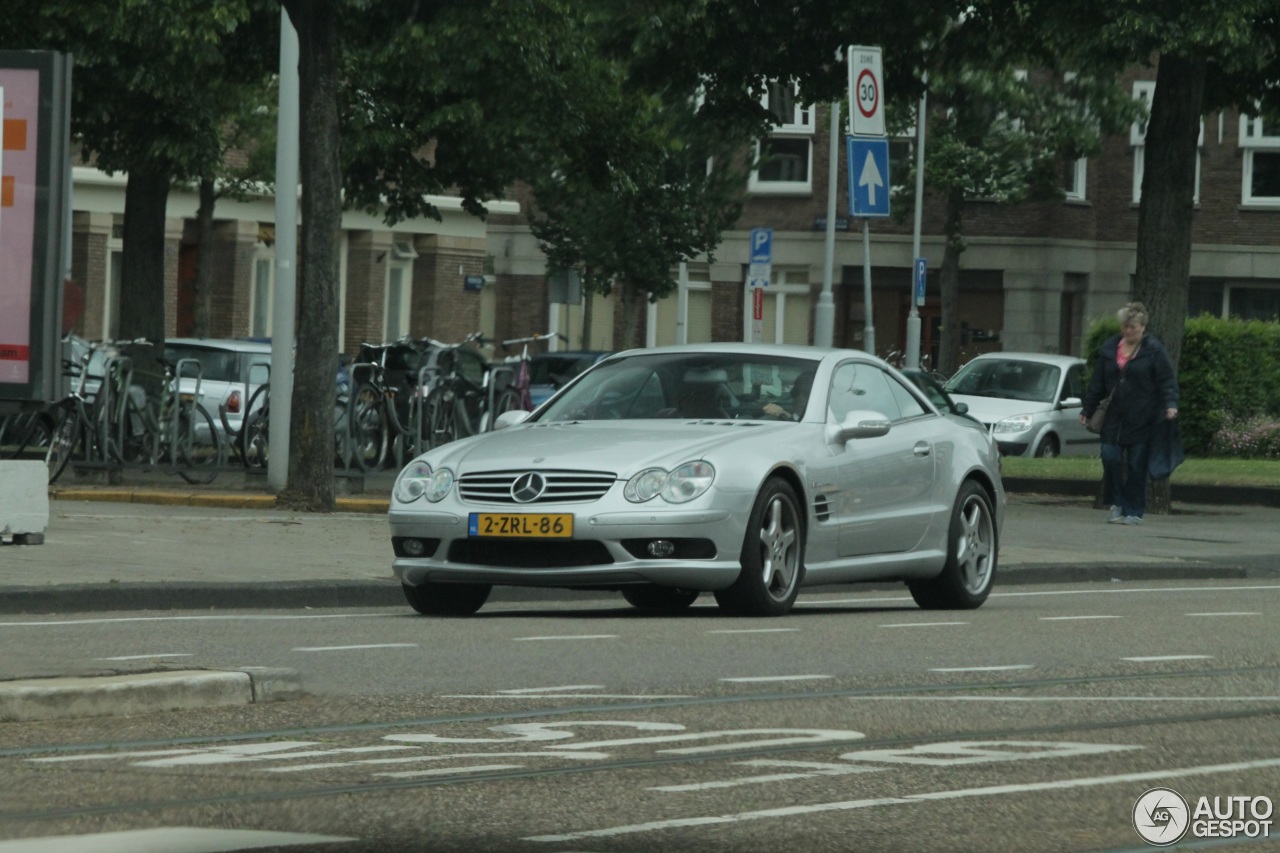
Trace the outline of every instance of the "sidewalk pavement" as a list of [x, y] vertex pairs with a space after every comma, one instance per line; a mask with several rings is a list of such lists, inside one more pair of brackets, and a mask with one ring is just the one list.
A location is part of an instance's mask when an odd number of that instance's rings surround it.
[[[137, 610], [338, 607], [408, 607], [391, 572], [392, 557], [386, 515], [390, 478], [361, 494], [340, 497], [334, 514], [306, 514], [275, 509], [273, 495], [245, 490], [200, 488], [151, 483], [128, 486], [59, 487], [51, 489], [50, 519], [43, 544], [0, 544], [0, 614], [47, 614]], [[1150, 516], [1139, 526], [1106, 524], [1107, 512], [1093, 508], [1092, 489], [1070, 488], [1027, 482], [1009, 496], [996, 584], [1160, 581], [1255, 578], [1280, 581], [1280, 507], [1273, 505], [1178, 502], [1170, 515]], [[121, 714], [289, 699], [305, 695], [300, 679], [292, 671], [174, 671], [153, 662], [134, 662], [107, 673], [97, 670], [33, 679], [0, 665], [0, 722]], [[493, 602], [617, 597], [615, 593], [496, 588]], [[808, 592], [901, 587], [899, 583], [859, 587], [824, 587]]]

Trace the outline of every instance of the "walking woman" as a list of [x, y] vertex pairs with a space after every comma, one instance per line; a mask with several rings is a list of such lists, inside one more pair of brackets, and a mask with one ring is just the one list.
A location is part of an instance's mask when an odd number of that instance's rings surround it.
[[1151, 444], [1162, 421], [1176, 419], [1179, 392], [1177, 380], [1168, 352], [1157, 338], [1146, 333], [1148, 314], [1142, 302], [1130, 302], [1117, 312], [1122, 333], [1108, 339], [1100, 347], [1093, 376], [1084, 398], [1080, 422], [1086, 424], [1101, 402], [1110, 396], [1101, 435], [1104, 499], [1110, 503], [1109, 523], [1136, 525], [1141, 523], [1145, 510]]

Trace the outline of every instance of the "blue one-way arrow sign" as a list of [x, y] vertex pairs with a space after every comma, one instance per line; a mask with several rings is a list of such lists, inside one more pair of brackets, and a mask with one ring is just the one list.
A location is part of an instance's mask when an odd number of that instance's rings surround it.
[[851, 215], [864, 218], [887, 218], [890, 214], [889, 194], [890, 196], [888, 139], [858, 138], [849, 136], [847, 140], [847, 152], [849, 183], [849, 206]]

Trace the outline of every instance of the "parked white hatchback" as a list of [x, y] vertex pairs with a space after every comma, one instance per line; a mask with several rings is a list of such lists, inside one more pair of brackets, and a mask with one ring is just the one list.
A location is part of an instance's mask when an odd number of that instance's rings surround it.
[[1084, 360], [1070, 356], [1015, 352], [982, 354], [965, 365], [945, 384], [945, 389], [955, 402], [967, 404], [969, 416], [977, 419], [991, 431], [1003, 455], [1043, 457], [1099, 455], [1099, 439], [1078, 423], [1087, 382]]

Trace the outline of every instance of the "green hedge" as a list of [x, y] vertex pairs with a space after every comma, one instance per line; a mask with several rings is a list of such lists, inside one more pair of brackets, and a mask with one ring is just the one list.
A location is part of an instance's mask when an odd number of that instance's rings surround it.
[[[1186, 321], [1178, 372], [1180, 391], [1179, 418], [1184, 446], [1189, 455], [1207, 455], [1220, 428], [1229, 420], [1246, 420], [1259, 417], [1280, 418], [1280, 322], [1228, 320], [1203, 315]], [[1098, 348], [1110, 336], [1119, 333], [1119, 324], [1113, 316], [1093, 322], [1085, 338], [1085, 349], [1091, 377]]]

